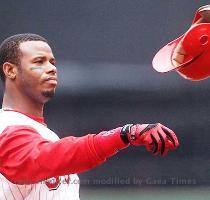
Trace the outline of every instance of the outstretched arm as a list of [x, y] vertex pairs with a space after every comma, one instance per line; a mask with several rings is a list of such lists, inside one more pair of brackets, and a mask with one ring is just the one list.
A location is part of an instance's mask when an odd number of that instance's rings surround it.
[[26, 184], [35, 183], [52, 177], [75, 173], [79, 173], [95, 167], [106, 161], [106, 159], [115, 154], [120, 150], [129, 146], [130, 144], [135, 145], [145, 145], [148, 151], [152, 151], [155, 155], [159, 153], [162, 155], [166, 155], [168, 151], [177, 148], [179, 144], [175, 134], [169, 129], [160, 124], [151, 125], [140, 124], [136, 125], [129, 125], [129, 129], [120, 127], [109, 131], [104, 131], [98, 134], [91, 134], [81, 137], [77, 137], [69, 136], [54, 142], [45, 139], [34, 129], [28, 126], [9, 126], [0, 136], [0, 172], [9, 180], [14, 183], [21, 184]]

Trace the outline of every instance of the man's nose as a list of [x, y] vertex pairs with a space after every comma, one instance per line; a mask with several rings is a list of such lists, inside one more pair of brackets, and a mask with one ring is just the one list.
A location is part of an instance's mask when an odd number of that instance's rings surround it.
[[57, 73], [57, 69], [56, 66], [50, 63], [49, 63], [46, 68], [46, 73], [51, 74], [56, 74]]

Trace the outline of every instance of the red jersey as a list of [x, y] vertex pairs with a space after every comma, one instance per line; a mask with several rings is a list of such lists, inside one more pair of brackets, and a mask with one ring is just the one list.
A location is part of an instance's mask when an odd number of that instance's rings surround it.
[[118, 150], [126, 147], [129, 145], [124, 144], [120, 137], [121, 127], [110, 131], [104, 131], [98, 134], [91, 134], [81, 137], [75, 137], [71, 136], [60, 139], [54, 132], [47, 128], [43, 118], [34, 117], [12, 110], [0, 110], [0, 195], [0, 199], [3, 200], [49, 200], [47, 199], [61, 200], [70, 199], [75, 200], [79, 200], [79, 180], [77, 173], [83, 172], [95, 167], [106, 161], [107, 158], [117, 153]]

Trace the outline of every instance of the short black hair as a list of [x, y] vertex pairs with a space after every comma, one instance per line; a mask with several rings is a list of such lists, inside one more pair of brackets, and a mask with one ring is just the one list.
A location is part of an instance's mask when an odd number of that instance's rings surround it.
[[0, 48], [0, 76], [2, 81], [5, 82], [5, 76], [3, 70], [3, 65], [5, 62], [9, 62], [17, 65], [20, 64], [20, 58], [21, 54], [20, 49], [19, 47], [22, 42], [31, 41], [42, 41], [48, 43], [48, 41], [43, 37], [39, 35], [31, 33], [21, 33], [23, 34], [19, 34], [13, 35], [7, 38], [1, 43]]

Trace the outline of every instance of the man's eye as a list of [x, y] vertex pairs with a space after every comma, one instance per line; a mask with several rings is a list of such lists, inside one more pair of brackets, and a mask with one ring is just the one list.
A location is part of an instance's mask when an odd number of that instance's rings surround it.
[[35, 63], [42, 64], [44, 62], [42, 60], [39, 60], [35, 61]]

